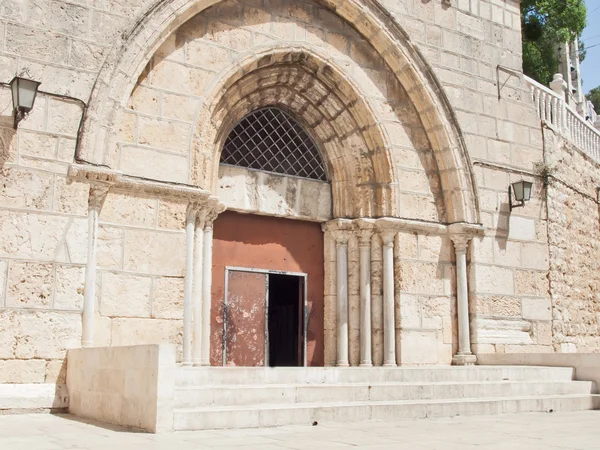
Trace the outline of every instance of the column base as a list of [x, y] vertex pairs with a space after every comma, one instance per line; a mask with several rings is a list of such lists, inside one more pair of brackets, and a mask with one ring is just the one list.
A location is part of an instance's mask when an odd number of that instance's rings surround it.
[[193, 366], [192, 362], [182, 362], [181, 365], [183, 367], [191, 367]]
[[385, 363], [384, 362], [383, 367], [397, 367], [397, 365], [394, 361], [394, 363]]
[[452, 365], [463, 366], [475, 365], [477, 361], [477, 359], [476, 355], [470, 354], [458, 354], [453, 357], [452, 361]]
[[373, 364], [371, 363], [363, 363], [361, 362], [359, 366], [360, 367], [373, 367]]
[[347, 362], [339, 362], [335, 365], [338, 367], [350, 367], [349, 363]]

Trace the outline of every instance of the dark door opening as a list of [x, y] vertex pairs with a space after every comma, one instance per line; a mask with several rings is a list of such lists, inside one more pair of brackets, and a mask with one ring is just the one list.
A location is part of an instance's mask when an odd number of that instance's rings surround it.
[[268, 363], [270, 367], [282, 366], [295, 367], [304, 365], [304, 313], [304, 277], [276, 274], [269, 274], [268, 297]]

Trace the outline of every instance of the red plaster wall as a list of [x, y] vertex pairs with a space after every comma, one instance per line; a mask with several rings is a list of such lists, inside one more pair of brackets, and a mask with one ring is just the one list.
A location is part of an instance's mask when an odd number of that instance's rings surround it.
[[211, 345], [211, 365], [222, 365], [223, 319], [225, 267], [229, 266], [308, 273], [308, 288], [307, 297], [309, 312], [307, 339], [307, 360], [309, 366], [324, 366], [324, 277], [323, 234], [320, 224], [316, 223], [231, 212], [224, 212], [214, 223], [213, 259]]

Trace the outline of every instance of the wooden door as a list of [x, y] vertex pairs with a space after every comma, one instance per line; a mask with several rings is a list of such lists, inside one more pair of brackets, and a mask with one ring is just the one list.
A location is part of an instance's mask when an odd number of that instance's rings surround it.
[[266, 361], [265, 346], [266, 348], [265, 331], [266, 309], [267, 305], [268, 275], [264, 273], [259, 273], [229, 270], [227, 282], [227, 302], [225, 310], [226, 335], [225, 344], [225, 366], [264, 366]]

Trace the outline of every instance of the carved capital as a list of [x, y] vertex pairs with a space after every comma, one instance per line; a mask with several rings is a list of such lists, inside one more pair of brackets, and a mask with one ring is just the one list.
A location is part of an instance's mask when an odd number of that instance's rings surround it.
[[201, 206], [202, 205], [198, 202], [194, 201], [190, 201], [188, 204], [186, 214], [186, 219], [187, 223], [191, 222], [195, 222], [198, 212]]
[[383, 218], [385, 219], [377, 219], [376, 224], [377, 231], [378, 231], [385, 246], [393, 246], [394, 240], [400, 228], [399, 224], [393, 219]]
[[202, 211], [203, 218], [205, 227], [209, 228], [213, 228], [213, 223], [221, 213], [225, 211], [226, 209], [225, 205], [220, 202], [216, 197], [211, 197]]
[[467, 249], [470, 241], [471, 241], [472, 237], [471, 235], [467, 235], [463, 234], [464, 235], [450, 235], [451, 240], [453, 241], [456, 252], [466, 252]]
[[359, 247], [371, 247], [371, 238], [375, 231], [375, 221], [370, 219], [359, 219], [355, 221], [356, 233], [359, 239]]
[[352, 235], [353, 234], [351, 230], [336, 229], [338, 230], [333, 230], [332, 229], [331, 234], [335, 241], [338, 246], [345, 246], [347, 245], [349, 240]]
[[102, 183], [93, 183], [90, 185], [88, 203], [89, 209], [93, 210], [100, 211], [110, 189], [111, 185]]

